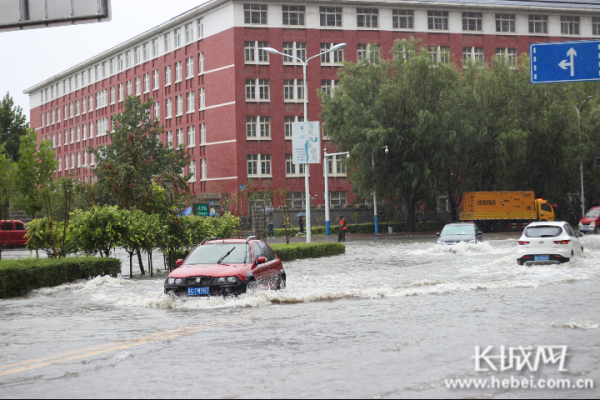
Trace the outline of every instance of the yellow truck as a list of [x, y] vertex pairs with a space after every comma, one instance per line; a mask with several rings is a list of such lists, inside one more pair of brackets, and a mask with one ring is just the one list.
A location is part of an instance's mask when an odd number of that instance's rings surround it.
[[479, 227], [485, 231], [500, 232], [507, 230], [522, 229], [533, 221], [555, 221], [555, 214], [553, 206], [545, 200], [535, 198], [534, 192], [530, 191], [520, 192], [469, 192], [463, 194], [463, 210], [460, 215], [460, 221], [477, 223]]

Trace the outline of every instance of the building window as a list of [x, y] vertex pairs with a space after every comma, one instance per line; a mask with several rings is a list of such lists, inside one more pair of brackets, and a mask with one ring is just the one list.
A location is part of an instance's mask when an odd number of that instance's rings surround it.
[[154, 90], [158, 90], [159, 88], [159, 70], [155, 70], [153, 73], [153, 82]]
[[[82, 100], [82, 114], [88, 113], [87, 112], [87, 101], [85, 97]], [[60, 109], [57, 110], [60, 112]], [[59, 118], [60, 120], [60, 117]]]
[[447, 31], [449, 28], [449, 13], [440, 11], [428, 11], [428, 30], [436, 30]]
[[561, 16], [561, 35], [580, 35], [580, 18], [575, 16]]
[[176, 65], [176, 79], [175, 83], [181, 82], [182, 80], [182, 62], [177, 62]]
[[188, 93], [187, 94], [187, 113], [189, 114], [195, 112], [195, 93], [196, 92], [192, 91]]
[[170, 33], [166, 33], [164, 36], [164, 53], [166, 53], [170, 52], [171, 48], [171, 38]]
[[87, 124], [84, 124], [83, 127], [83, 135], [82, 140], [87, 140], [87, 133], [88, 129]]
[[198, 39], [200, 39], [204, 38], [204, 31], [203, 18], [199, 18], [197, 26], [198, 26]]
[[267, 5], [257, 4], [244, 4], [244, 10], [245, 24], [260, 25], [267, 25]]
[[73, 128], [71, 128], [70, 131], [70, 142], [71, 144], [75, 143], [75, 132]]
[[328, 157], [328, 177], [347, 177], [347, 163], [346, 165], [347, 156], [338, 155], [334, 157]]
[[[344, 60], [344, 48], [331, 52], [326, 53], [321, 55], [321, 64], [337, 65], [341, 64]], [[330, 49], [337, 44], [333, 43], [320, 43], [321, 53]]]
[[158, 39], [153, 39], [152, 42], [152, 57], [157, 57], [158, 55]]
[[171, 148], [173, 147], [173, 135], [171, 131], [170, 131], [168, 132], [167, 133], [167, 146]]
[[180, 129], [177, 129], [177, 147], [185, 146], [184, 139], [184, 132], [182, 128], [178, 128]]
[[190, 182], [196, 182], [196, 163], [193, 159], [191, 162], [190, 160], [189, 171], [189, 175], [191, 175], [189, 181]]
[[287, 199], [288, 207], [291, 209], [302, 210], [305, 206], [305, 192], [291, 192], [287, 194]]
[[139, 46], [134, 49], [134, 65], [138, 65], [141, 61], [141, 51]]
[[140, 77], [136, 77], [135, 80], [136, 96], [140, 96], [141, 94], [141, 79]]
[[205, 72], [204, 67], [204, 53], [200, 53], [199, 56], [199, 75], [203, 74]]
[[517, 53], [517, 49], [515, 48], [497, 48], [497, 56], [500, 57], [504, 57], [508, 63], [511, 68], [516, 68], [518, 61]]
[[319, 7], [320, 15], [320, 26], [325, 27], [342, 27], [342, 7]]
[[246, 127], [247, 135], [247, 139], [254, 140], [270, 140], [271, 136], [271, 122], [270, 117], [247, 117]]
[[172, 76], [171, 67], [172, 66], [166, 66], [165, 69], [165, 85], [166, 87], [171, 85]]
[[482, 32], [482, 13], [464, 12], [462, 14], [463, 27], [463, 31], [469, 31]]
[[181, 47], [181, 28], [174, 30], [174, 48], [176, 49], [180, 47]]
[[600, 36], [600, 17], [592, 17], [592, 32], [594, 36]]
[[154, 117], [155, 119], [159, 119], [160, 117], [160, 104], [157, 100], [154, 105]]
[[369, 44], [371, 45], [363, 44], [358, 44], [357, 47], [357, 60], [365, 59], [369, 59], [371, 57], [371, 53], [374, 51], [376, 54], [380, 54], [380, 46], [377, 44]]
[[330, 205], [331, 207], [342, 206], [347, 205], [347, 192], [343, 191], [333, 191], [335, 192], [330, 192], [329, 197]]
[[[283, 57], [284, 64], [299, 64], [299, 62], [295, 59], [298, 58], [305, 62], [306, 60], [306, 43], [292, 42], [283, 42], [283, 53], [291, 57]], [[297, 58], [290, 58], [295, 57]]]
[[301, 79], [295, 79], [291, 80], [284, 80], [284, 101], [289, 102], [299, 102], [304, 100], [304, 81]]
[[[80, 114], [80, 103], [78, 99], [75, 104], [76, 108], [76, 116], [79, 116]], [[49, 117], [47, 123], [49, 124]]]
[[[94, 100], [92, 95], [90, 95], [89, 98], [89, 111], [90, 113], [93, 112], [94, 108]], [[65, 120], [66, 118], [66, 108], [65, 110]]]
[[202, 159], [201, 162], [201, 178], [204, 182], [205, 181], [208, 179], [207, 176], [207, 164], [206, 159]]
[[246, 101], [270, 101], [270, 81], [267, 79], [246, 79], [245, 83], [246, 97]]
[[145, 62], [149, 60], [150, 56], [150, 45], [149, 43], [145, 43], [143, 46], [143, 61]]
[[186, 79], [192, 79], [194, 76], [194, 57], [189, 57], [186, 62]]
[[393, 10], [393, 29], [414, 30], [414, 11], [410, 10]]
[[496, 14], [496, 33], [516, 33], [516, 14]]
[[338, 80], [322, 80], [321, 83], [321, 87], [322, 91], [330, 95], [331, 96], [334, 90], [339, 87], [340, 84]]
[[482, 63], [484, 60], [484, 48], [480, 47], [463, 47], [463, 62], [465, 62]]
[[201, 124], [200, 127], [200, 143], [201, 145], [205, 145], [207, 143], [206, 134], [206, 124]]
[[90, 122], [89, 127], [89, 138], [92, 139], [94, 138], [94, 126], [93, 122]]
[[293, 163], [293, 155], [291, 154], [286, 154], [286, 177], [296, 177], [303, 176], [305, 173], [305, 165], [303, 164], [299, 164], [297, 165]]
[[247, 155], [247, 169], [249, 177], [255, 177], [260, 178], [271, 177], [271, 155]]
[[548, 34], [548, 16], [540, 15], [529, 15], [529, 33], [534, 34]]
[[116, 101], [116, 91], [115, 87], [111, 87], [111, 105], [114, 105]]
[[282, 6], [283, 14], [283, 25], [290, 26], [305, 26], [305, 6], [287, 6]]
[[263, 49], [268, 46], [268, 42], [263, 42], [245, 41], [245, 63], [256, 63], [269, 64], [269, 54], [265, 51]]
[[74, 106], [72, 102], [71, 102], [69, 106], [69, 117], [72, 118], [74, 117]]
[[185, 28], [185, 32], [186, 44], [190, 44], [193, 40], [193, 24], [191, 23], [189, 24], [187, 24]]
[[76, 129], [76, 142], [78, 142], [78, 144], [81, 140], [81, 130], [80, 126], [77, 126]]
[[145, 74], [144, 77], [144, 93], [149, 93], [150, 91], [150, 74]]
[[183, 115], [183, 97], [182, 95], [178, 95], [177, 97], [176, 95], [176, 112], [177, 112], [176, 116], [178, 116], [178, 117]]
[[248, 155], [247, 158], [247, 172], [248, 176], [259, 176], [258, 167], [258, 161], [259, 155]]
[[119, 84], [119, 102], [123, 102], [124, 98], [124, 86], [121, 82], [121, 84]]
[[195, 147], [196, 141], [196, 133], [195, 126], [192, 126], [188, 127], [188, 147], [191, 148]]
[[449, 64], [450, 60], [450, 47], [444, 46], [430, 46], [429, 51], [432, 57], [432, 60], [434, 63]]
[[167, 119], [172, 118], [172, 99], [167, 99], [166, 102], [166, 117]]
[[201, 88], [200, 90], [199, 88], [199, 99], [200, 105], [199, 103], [200, 110], [204, 110], [206, 107], [206, 101], [205, 88]]
[[357, 26], [360, 28], [378, 28], [378, 8], [356, 8], [357, 16]]
[[128, 97], [132, 95], [133, 91], [132, 86], [132, 81], [130, 80], [128, 81], [127, 82], [127, 95]]
[[116, 60], [112, 59], [110, 61], [110, 74], [113, 75], [115, 74], [115, 61]]

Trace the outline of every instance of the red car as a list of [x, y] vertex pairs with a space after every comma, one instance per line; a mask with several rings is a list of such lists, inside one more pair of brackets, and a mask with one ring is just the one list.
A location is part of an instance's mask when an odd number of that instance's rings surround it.
[[600, 233], [600, 207], [594, 207], [589, 210], [585, 217], [581, 219], [579, 226], [580, 232], [585, 233], [593, 233], [597, 234]]
[[194, 249], [185, 260], [177, 260], [179, 267], [170, 274], [165, 281], [164, 292], [168, 294], [194, 296], [223, 296], [244, 294], [246, 290], [261, 287], [278, 290], [286, 288], [286, 275], [281, 260], [273, 250], [265, 243], [254, 236], [247, 239], [229, 239], [205, 241]]
[[23, 222], [14, 220], [4, 220], [0, 222], [0, 245], [7, 246], [23, 246], [26, 244], [27, 240], [24, 235], [27, 233], [27, 226]]

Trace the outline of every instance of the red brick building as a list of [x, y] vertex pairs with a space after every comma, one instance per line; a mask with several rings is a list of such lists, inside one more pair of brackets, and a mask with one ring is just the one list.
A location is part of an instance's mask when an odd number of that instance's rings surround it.
[[[194, 9], [39, 84], [27, 90], [31, 105], [31, 125], [39, 134], [39, 140], [52, 140], [60, 162], [56, 176], [73, 174], [82, 180], [93, 179], [94, 160], [85, 153], [85, 149], [110, 144], [111, 115], [123, 111], [123, 99], [130, 94], [141, 96], [142, 100], [156, 99], [154, 114], [165, 126], [164, 142], [185, 146], [195, 159], [188, 168], [195, 174], [190, 186], [199, 193], [227, 192], [232, 196], [251, 180], [257, 183], [269, 181], [274, 189], [286, 185], [292, 189], [291, 199], [300, 208], [304, 203], [304, 180], [300, 170], [291, 164], [291, 122], [303, 120], [302, 66], [260, 50], [267, 46], [302, 57], [310, 57], [335, 44], [348, 43], [346, 48], [310, 62], [308, 69], [309, 120], [317, 120], [321, 110], [316, 90], [335, 88], [337, 72], [342, 60], [355, 62], [366, 53], [368, 44], [379, 44], [383, 58], [387, 56], [395, 40], [417, 36], [433, 55], [447, 62], [447, 50], [455, 61], [470, 58], [490, 60], [499, 53], [513, 59], [529, 50], [530, 43], [563, 40], [600, 39], [600, 4], [591, 0], [527, 1], [496, 0], [482, 1], [471, 0], [355, 1], [351, 2], [319, 1], [264, 1], [210, 0]], [[351, 188], [342, 163], [332, 161], [329, 186], [333, 204], [352, 204]], [[311, 170], [311, 194], [318, 194], [312, 205], [323, 205], [324, 178], [322, 165], [312, 165]]]

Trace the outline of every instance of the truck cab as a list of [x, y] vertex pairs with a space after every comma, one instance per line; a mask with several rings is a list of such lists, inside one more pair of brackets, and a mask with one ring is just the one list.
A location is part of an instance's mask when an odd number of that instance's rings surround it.
[[538, 221], [555, 221], [555, 213], [554, 209], [552, 205], [546, 201], [542, 199], [536, 199], [536, 207], [538, 215]]

